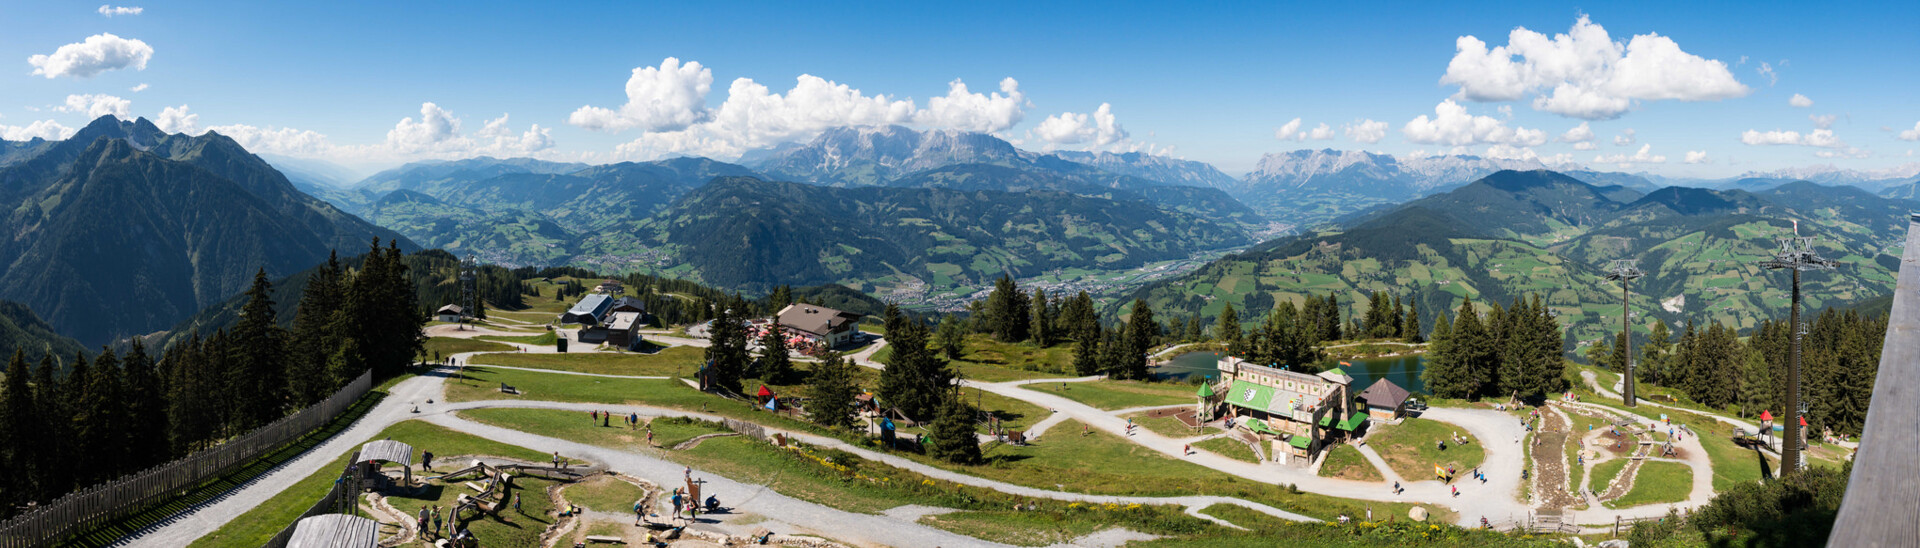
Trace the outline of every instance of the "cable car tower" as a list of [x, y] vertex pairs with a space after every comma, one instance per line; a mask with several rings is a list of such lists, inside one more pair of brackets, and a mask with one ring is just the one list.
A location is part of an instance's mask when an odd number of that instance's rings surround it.
[[476, 282], [477, 278], [478, 264], [476, 255], [470, 253], [460, 262], [459, 273], [462, 295], [462, 305], [461, 316], [463, 321], [472, 318], [476, 309], [477, 293]]
[[1626, 348], [1624, 350], [1625, 359], [1622, 386], [1623, 405], [1630, 407], [1637, 406], [1635, 387], [1634, 356], [1631, 343], [1629, 301], [1630, 297], [1630, 281], [1644, 276], [1631, 259], [1619, 259], [1611, 262], [1606, 279], [1610, 281], [1620, 281], [1622, 289], [1622, 331], [1625, 335]]
[[1800, 423], [1806, 411], [1806, 399], [1801, 395], [1802, 361], [1802, 338], [1807, 332], [1800, 320], [1801, 297], [1800, 284], [1802, 271], [1833, 269], [1837, 262], [1818, 255], [1813, 246], [1814, 237], [1798, 236], [1796, 221], [1794, 236], [1777, 238], [1780, 248], [1772, 258], [1759, 261], [1761, 266], [1770, 270], [1791, 269], [1791, 303], [1789, 323], [1792, 334], [1785, 407], [1789, 416], [1781, 418], [1784, 429], [1780, 468], [1780, 475], [1798, 472], [1802, 465], [1801, 453], [1805, 443], [1805, 432]]

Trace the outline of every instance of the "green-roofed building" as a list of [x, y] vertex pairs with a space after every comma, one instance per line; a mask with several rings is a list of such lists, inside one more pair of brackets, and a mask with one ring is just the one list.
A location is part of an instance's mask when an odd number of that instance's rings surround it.
[[1315, 374], [1253, 364], [1236, 357], [1228, 357], [1221, 361], [1222, 380], [1218, 385], [1203, 386], [1197, 393], [1201, 401], [1201, 416], [1208, 418], [1230, 415], [1236, 418], [1236, 425], [1272, 443], [1275, 458], [1284, 462], [1311, 462], [1331, 439], [1350, 435], [1366, 417], [1365, 412], [1357, 412], [1350, 388], [1352, 378], [1339, 368]]

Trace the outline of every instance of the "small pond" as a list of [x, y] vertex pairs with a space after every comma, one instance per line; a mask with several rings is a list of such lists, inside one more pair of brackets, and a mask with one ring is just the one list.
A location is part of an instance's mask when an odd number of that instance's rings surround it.
[[[1429, 394], [1419, 375], [1424, 368], [1424, 358], [1420, 355], [1399, 356], [1353, 360], [1346, 360], [1353, 365], [1341, 367], [1355, 380], [1351, 388], [1357, 392], [1365, 389], [1382, 377], [1416, 394]], [[1177, 355], [1166, 363], [1153, 367], [1151, 371], [1157, 379], [1184, 381], [1194, 376], [1217, 375], [1217, 366], [1222, 354], [1212, 351], [1198, 351]]]

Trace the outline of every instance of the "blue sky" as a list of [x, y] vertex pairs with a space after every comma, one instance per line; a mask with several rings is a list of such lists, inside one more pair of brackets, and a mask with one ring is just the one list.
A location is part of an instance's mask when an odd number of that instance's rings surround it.
[[[601, 162], [676, 154], [737, 155], [741, 150], [808, 138], [825, 124], [882, 122], [991, 131], [1033, 149], [1151, 150], [1213, 163], [1232, 174], [1250, 170], [1263, 153], [1304, 148], [1366, 149], [1397, 154], [1463, 152], [1571, 161], [1603, 169], [1708, 176], [1820, 164], [1871, 171], [1919, 162], [1920, 136], [1920, 40], [1908, 28], [1920, 15], [1914, 2], [1851, 7], [1674, 3], [1456, 6], [1442, 3], [1346, 5], [959, 3], [941, 5], [772, 3], [709, 5], [601, 2], [532, 8], [520, 3], [115, 3], [140, 13], [72, 2], [8, 2], [0, 7], [0, 91], [0, 131], [13, 138], [70, 131], [100, 112], [149, 117], [176, 131], [222, 131], [258, 151], [327, 159], [365, 170], [409, 160], [493, 153]], [[1574, 43], [1573, 50], [1613, 44], [1646, 71], [1630, 79], [1614, 55], [1604, 69], [1537, 69], [1529, 56], [1500, 56], [1517, 64], [1449, 73], [1462, 35], [1501, 48], [1517, 26], [1552, 37], [1575, 28], [1582, 16], [1611, 40]], [[851, 87], [806, 98], [788, 97], [802, 73]], [[659, 85], [629, 105], [628, 80], [641, 67], [654, 67]], [[1634, 49], [1651, 33], [1671, 40], [1674, 50]], [[1566, 104], [1544, 106], [1536, 100], [1571, 82]], [[729, 89], [742, 77], [768, 89], [734, 98]], [[1584, 144], [1562, 137], [1585, 121], [1592, 137]], [[669, 93], [708, 80], [705, 94]], [[670, 75], [659, 70], [668, 57], [684, 64]], [[1789, 104], [1796, 93], [1812, 101], [1808, 108]], [[930, 99], [951, 95], [956, 100], [936, 109]], [[1275, 132], [1300, 119], [1286, 141]]]

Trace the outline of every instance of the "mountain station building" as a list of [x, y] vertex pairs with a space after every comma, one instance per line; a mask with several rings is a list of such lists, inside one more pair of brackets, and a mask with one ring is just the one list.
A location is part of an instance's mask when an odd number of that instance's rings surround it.
[[823, 349], [835, 348], [858, 340], [860, 332], [858, 328], [862, 315], [810, 304], [796, 303], [787, 306], [778, 312], [777, 316], [784, 329], [808, 339]]
[[1203, 418], [1227, 415], [1234, 417], [1236, 426], [1272, 444], [1274, 459], [1286, 463], [1310, 463], [1336, 438], [1350, 435], [1368, 420], [1368, 414], [1356, 408], [1350, 389], [1352, 378], [1339, 369], [1310, 374], [1254, 364], [1230, 355], [1220, 361], [1221, 380], [1215, 387], [1198, 391]]

